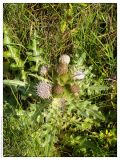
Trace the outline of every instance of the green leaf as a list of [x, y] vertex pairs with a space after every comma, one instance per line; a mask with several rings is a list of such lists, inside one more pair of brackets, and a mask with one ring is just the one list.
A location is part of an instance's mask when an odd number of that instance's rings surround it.
[[86, 59], [86, 53], [84, 52], [80, 57], [79, 62], [78, 60], [78, 65], [82, 66]]
[[16, 80], [3, 80], [3, 84], [5, 85], [12, 86], [10, 85], [17, 86], [26, 86], [27, 84], [27, 83], [22, 81]]
[[98, 94], [102, 92], [100, 91], [104, 91], [109, 89], [109, 87], [105, 85], [102, 85], [97, 82], [98, 83], [96, 83], [93, 85], [89, 86], [88, 91], [88, 95]]

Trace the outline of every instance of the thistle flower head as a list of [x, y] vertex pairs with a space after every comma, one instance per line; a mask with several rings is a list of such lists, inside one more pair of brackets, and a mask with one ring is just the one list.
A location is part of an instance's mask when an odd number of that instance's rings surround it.
[[66, 54], [64, 54], [60, 56], [59, 61], [60, 63], [65, 64], [69, 64], [70, 62], [70, 57]]
[[40, 81], [36, 87], [36, 91], [38, 96], [44, 99], [49, 99], [51, 97], [52, 85], [43, 81], [41, 83]]
[[48, 66], [42, 66], [39, 73], [40, 73], [41, 76], [46, 76], [48, 72]]
[[73, 77], [74, 80], [80, 80], [84, 79], [85, 75], [83, 71], [81, 70], [77, 70], [79, 71], [74, 72]]

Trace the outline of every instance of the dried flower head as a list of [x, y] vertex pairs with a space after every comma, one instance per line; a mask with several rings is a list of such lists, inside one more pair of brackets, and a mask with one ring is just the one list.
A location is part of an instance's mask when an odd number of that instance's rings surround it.
[[51, 84], [45, 83], [47, 82], [42, 81], [41, 83], [40, 81], [36, 87], [37, 89], [37, 95], [42, 98], [45, 99], [49, 99], [51, 96], [52, 88]]
[[64, 54], [60, 56], [59, 61], [60, 63], [65, 64], [69, 64], [70, 62], [70, 57], [68, 55]]
[[39, 73], [40, 73], [41, 76], [46, 76], [48, 73], [48, 66], [42, 66]]

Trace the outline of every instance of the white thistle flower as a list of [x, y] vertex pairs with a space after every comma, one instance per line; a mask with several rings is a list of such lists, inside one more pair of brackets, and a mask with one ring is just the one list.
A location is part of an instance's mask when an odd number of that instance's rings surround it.
[[70, 62], [70, 57], [68, 55], [64, 54], [60, 56], [59, 61], [60, 63], [65, 64], [69, 64]]
[[74, 80], [80, 80], [84, 79], [85, 75], [83, 71], [81, 70], [74, 72], [73, 77]]
[[51, 96], [52, 89], [52, 85], [43, 81], [44, 82], [39, 82], [36, 87], [36, 91], [38, 96], [44, 99], [49, 99]]

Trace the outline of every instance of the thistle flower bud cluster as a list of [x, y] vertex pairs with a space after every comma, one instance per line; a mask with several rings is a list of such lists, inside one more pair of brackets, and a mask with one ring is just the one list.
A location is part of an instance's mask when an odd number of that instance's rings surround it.
[[[44, 81], [39, 82], [36, 87], [36, 91], [38, 96], [43, 99], [49, 99], [52, 95], [53, 94], [60, 96], [63, 95], [64, 92], [64, 88], [66, 84], [65, 80], [64, 79], [65, 84], [58, 83], [60, 82], [58, 81], [54, 86], [53, 88], [52, 85]], [[68, 66], [70, 62], [70, 57], [68, 55], [64, 54], [62, 55], [61, 55], [59, 59], [59, 63], [56, 70], [57, 71], [57, 75], [60, 79], [61, 77], [60, 81], [65, 75], [67, 78], [67, 74], [69, 70], [68, 71]], [[79, 70], [77, 71], [76, 71], [72, 74], [71, 79], [72, 77], [72, 81], [79, 80], [80, 80], [84, 79], [85, 75], [83, 72], [84, 71]], [[70, 82], [73, 84], [67, 84], [69, 85], [69, 89], [72, 94], [77, 95], [75, 94], [79, 95], [80, 89], [79, 90], [79, 85], [74, 82], [75, 83]], [[46, 76], [48, 73], [48, 66], [42, 66], [40, 70], [40, 72], [41, 76], [46, 77]]]

